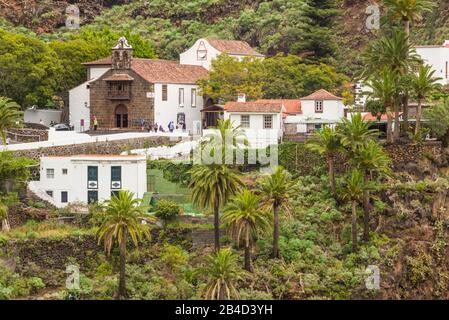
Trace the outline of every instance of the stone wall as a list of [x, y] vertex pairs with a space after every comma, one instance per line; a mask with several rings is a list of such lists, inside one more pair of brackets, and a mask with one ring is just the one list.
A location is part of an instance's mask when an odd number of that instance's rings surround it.
[[15, 155], [29, 157], [34, 159], [38, 159], [43, 156], [69, 156], [83, 154], [119, 154], [128, 149], [141, 149], [145, 147], [150, 147], [166, 145], [173, 143], [169, 137], [151, 137], [147, 138], [137, 138], [122, 140], [118, 140], [102, 142], [98, 142], [60, 146], [48, 147], [36, 149], [15, 151]]
[[419, 144], [405, 144], [385, 145], [384, 148], [389, 155], [393, 162], [394, 166], [397, 166], [409, 163], [410, 162], [416, 162], [418, 158], [428, 155], [437, 156], [441, 155], [442, 151], [442, 145], [440, 141], [429, 141]]
[[18, 142], [23, 143], [30, 142], [47, 141], [48, 139], [48, 130], [43, 130], [28, 128], [11, 128], [7, 129], [7, 136], [14, 142]]

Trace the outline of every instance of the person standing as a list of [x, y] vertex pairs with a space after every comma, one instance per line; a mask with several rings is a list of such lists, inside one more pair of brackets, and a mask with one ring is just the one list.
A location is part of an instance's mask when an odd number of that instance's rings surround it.
[[94, 131], [97, 131], [98, 125], [98, 121], [96, 117], [97, 116], [94, 116], [93, 121]]
[[186, 130], [186, 123], [184, 122], [182, 122], [182, 129], [184, 133]]

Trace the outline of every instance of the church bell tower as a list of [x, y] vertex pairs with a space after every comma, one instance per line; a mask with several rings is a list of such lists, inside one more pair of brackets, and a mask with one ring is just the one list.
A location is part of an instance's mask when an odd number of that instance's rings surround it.
[[125, 37], [121, 37], [118, 41], [117, 45], [112, 48], [112, 69], [118, 70], [131, 69], [132, 57], [133, 53], [133, 49], [131, 45], [129, 45], [127, 40]]

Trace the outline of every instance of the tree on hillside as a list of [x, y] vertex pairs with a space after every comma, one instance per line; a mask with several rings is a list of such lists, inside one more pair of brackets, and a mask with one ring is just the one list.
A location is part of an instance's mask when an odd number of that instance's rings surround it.
[[306, 146], [310, 149], [316, 151], [321, 155], [325, 157], [328, 165], [329, 179], [331, 190], [333, 195], [336, 195], [335, 175], [334, 164], [334, 158], [342, 148], [339, 135], [335, 129], [325, 126], [322, 131], [317, 131], [314, 135], [316, 139], [307, 141]]
[[201, 269], [202, 273], [208, 277], [208, 281], [204, 289], [204, 298], [210, 300], [226, 300], [237, 299], [240, 297], [235, 285], [236, 282], [244, 278], [245, 272], [240, 269], [237, 262], [238, 257], [234, 254], [230, 248], [221, 249], [207, 257], [207, 265]]
[[211, 164], [209, 165], [194, 165], [190, 171], [191, 179], [189, 187], [192, 191], [191, 196], [193, 204], [202, 209], [206, 209], [214, 213], [214, 225], [215, 251], [220, 250], [220, 209], [236, 194], [243, 183], [237, 173], [226, 165], [222, 164]]
[[328, 61], [335, 55], [336, 45], [336, 41], [334, 27], [336, 17], [340, 14], [340, 11], [335, 0], [307, 0], [308, 5], [305, 9], [305, 14], [309, 21], [304, 34], [305, 41], [304, 50], [308, 52], [313, 52], [313, 56], [307, 58], [314, 61], [320, 60], [323, 61]]
[[358, 241], [357, 218], [357, 205], [362, 195], [365, 188], [363, 180], [363, 174], [358, 170], [352, 170], [351, 174], [348, 174], [344, 182], [342, 190], [343, 198], [351, 202], [351, 219], [352, 251], [355, 252], [358, 250]]
[[442, 78], [437, 78], [434, 76], [435, 72], [430, 65], [421, 65], [418, 73], [411, 76], [411, 86], [418, 102], [416, 117], [416, 121], [415, 134], [419, 133], [421, 128], [422, 106], [423, 102], [441, 87], [438, 81]]
[[263, 206], [273, 213], [273, 243], [272, 256], [275, 260], [280, 257], [279, 248], [279, 236], [280, 238], [279, 219], [280, 211], [289, 212], [291, 203], [291, 197], [294, 191], [294, 182], [291, 177], [291, 176], [283, 167], [278, 166], [272, 174], [263, 178], [258, 186], [257, 185], [258, 192], [261, 196]]
[[260, 197], [256, 195], [251, 191], [245, 189], [238, 193], [226, 206], [222, 217], [222, 221], [228, 230], [230, 236], [235, 242], [238, 247], [243, 239], [245, 247], [244, 259], [245, 261], [245, 269], [250, 272], [252, 272], [251, 255], [253, 239], [258, 234], [267, 232], [271, 227], [269, 215], [268, 211], [260, 207]]
[[411, 35], [410, 34], [410, 29], [413, 24], [422, 20], [423, 14], [427, 12], [431, 12], [435, 5], [434, 1], [426, 0], [383, 0], [384, 3], [387, 9], [387, 17], [395, 19], [402, 21], [404, 25], [404, 31], [407, 36]]
[[384, 108], [378, 108], [386, 113], [387, 119], [387, 141], [392, 144], [395, 140], [393, 133], [393, 113], [395, 108], [395, 104], [398, 103], [397, 97], [398, 97], [398, 76], [387, 67], [384, 67], [377, 77], [373, 77], [368, 80], [367, 85], [371, 90], [370, 92], [367, 92], [369, 101], [377, 101]]
[[322, 88], [334, 91], [340, 91], [348, 81], [347, 77], [336, 72], [335, 68], [325, 64], [307, 64], [302, 58], [292, 55], [279, 55], [261, 60], [250, 60], [238, 61], [234, 58], [225, 55], [221, 55], [212, 62], [212, 70], [207, 78], [199, 81], [199, 85], [203, 94], [207, 94], [214, 99], [224, 102], [235, 101], [239, 92], [246, 93], [248, 101], [260, 98], [273, 99], [297, 99]]
[[364, 121], [362, 115], [358, 113], [352, 116], [350, 120], [346, 118], [342, 118], [341, 122], [337, 128], [337, 133], [340, 139], [342, 146], [345, 147], [350, 157], [351, 157], [355, 154], [357, 150], [364, 146], [367, 141], [376, 137], [378, 137], [379, 133], [378, 129], [371, 129], [371, 123]]
[[6, 130], [10, 128], [16, 127], [21, 124], [19, 123], [23, 118], [23, 113], [20, 109], [19, 105], [8, 98], [0, 97], [0, 136], [3, 144], [6, 144], [6, 137], [7, 139]]
[[30, 176], [31, 172], [31, 167], [38, 164], [35, 160], [25, 157], [20, 157], [16, 156], [13, 152], [6, 151], [2, 151], [0, 154], [0, 190], [5, 190], [3, 191], [9, 192], [13, 191], [13, 187], [17, 182], [22, 184], [27, 182]]
[[0, 96], [6, 96], [11, 98], [24, 108], [34, 105], [45, 106], [53, 97], [58, 88], [63, 70], [60, 62], [56, 54], [43, 42], [32, 36], [20, 34], [10, 33], [0, 29], [0, 71]]
[[103, 242], [105, 250], [109, 255], [112, 248], [117, 245], [120, 252], [120, 271], [117, 298], [120, 299], [126, 297], [126, 255], [128, 239], [131, 239], [133, 246], [138, 247], [140, 241], [145, 238], [149, 239], [151, 236], [148, 227], [140, 222], [145, 215], [147, 208], [141, 204], [141, 200], [135, 198], [133, 193], [126, 191], [120, 191], [118, 196], [113, 196], [110, 200], [106, 201], [103, 216], [103, 221], [97, 232], [98, 243]]
[[[368, 140], [362, 147], [358, 149], [351, 161], [353, 165], [363, 173], [364, 185], [369, 185], [373, 174], [383, 175], [391, 173], [391, 161], [389, 157], [378, 142], [373, 140]], [[363, 201], [364, 219], [364, 240], [369, 241], [370, 200], [370, 197], [368, 187], [363, 190]]]
[[432, 134], [438, 138], [442, 139], [445, 146], [449, 146], [449, 100], [447, 97], [446, 99], [442, 99], [435, 105], [431, 108], [425, 110], [424, 113], [427, 120], [426, 125], [431, 130]]

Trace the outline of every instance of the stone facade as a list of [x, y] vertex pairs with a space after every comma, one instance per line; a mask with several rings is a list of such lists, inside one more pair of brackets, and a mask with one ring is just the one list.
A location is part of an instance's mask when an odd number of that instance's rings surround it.
[[[107, 71], [102, 77], [90, 84], [90, 102], [91, 118], [96, 117], [98, 122], [98, 129], [102, 129], [117, 128], [117, 123], [116, 114], [121, 109], [127, 110], [127, 128], [140, 129], [142, 120], [148, 123], [154, 123], [154, 84], [148, 82], [142, 78], [130, 69], [124, 70], [112, 70]], [[125, 91], [128, 97], [122, 98], [115, 96], [110, 91], [110, 86], [115, 85], [123, 85], [131, 91]], [[104, 79], [119, 74], [127, 74], [134, 80], [126, 81], [105, 81]], [[93, 121], [91, 121], [91, 128], [93, 125]]]

